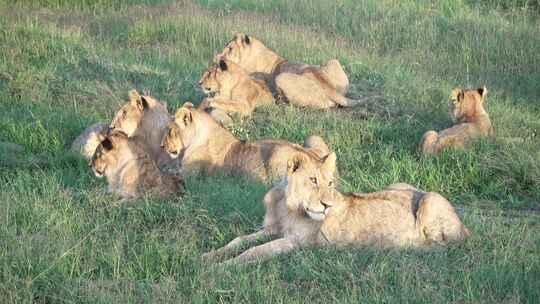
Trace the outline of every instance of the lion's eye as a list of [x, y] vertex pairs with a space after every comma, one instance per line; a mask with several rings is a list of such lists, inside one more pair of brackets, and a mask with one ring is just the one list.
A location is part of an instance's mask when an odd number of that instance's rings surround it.
[[311, 177], [310, 180], [314, 185], [317, 185], [318, 183], [317, 178], [313, 177]]
[[331, 180], [330, 182], [329, 180], [328, 187], [331, 188], [334, 186], [334, 182]]
[[125, 118], [126, 118], [127, 114], [128, 113], [124, 110], [122, 113], [122, 117]]

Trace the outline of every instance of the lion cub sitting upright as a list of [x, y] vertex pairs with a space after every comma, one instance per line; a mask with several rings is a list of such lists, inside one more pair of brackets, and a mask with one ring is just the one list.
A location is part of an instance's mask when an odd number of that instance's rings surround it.
[[218, 65], [212, 67], [205, 72], [199, 84], [206, 94], [215, 96], [206, 98], [198, 108], [201, 109], [211, 108], [223, 111], [228, 114], [237, 113], [242, 116], [250, 116], [256, 107], [262, 105], [268, 105], [273, 103], [273, 98], [272, 94], [264, 81], [251, 78], [245, 71], [234, 63], [230, 61], [222, 59]]
[[236, 251], [246, 243], [255, 241], [267, 236], [278, 236], [276, 239], [250, 249], [225, 263], [245, 263], [287, 252], [301, 246], [349, 245], [390, 247], [425, 246], [434, 243], [443, 243], [462, 241], [469, 235], [469, 231], [463, 225], [451, 204], [439, 194], [430, 192], [426, 193], [406, 184], [395, 184], [382, 191], [373, 193], [341, 194], [335, 187], [336, 155], [332, 152], [321, 162], [314, 162], [300, 155], [296, 155], [290, 158], [287, 165], [287, 173], [283, 183], [276, 186], [267, 193], [263, 201], [266, 209], [264, 227], [261, 231], [245, 236], [239, 237], [220, 249], [203, 255], [205, 259], [217, 258]]
[[108, 182], [108, 188], [109, 192], [118, 194], [124, 198], [129, 199], [139, 197], [148, 192], [160, 196], [167, 196], [173, 193], [179, 193], [183, 191], [183, 183], [182, 179], [176, 176], [165, 174], [160, 171], [152, 158], [148, 147], [143, 139], [137, 136], [129, 138], [122, 132], [118, 131], [114, 131], [105, 137], [98, 146], [94, 155], [90, 163], [91, 168], [97, 177], [106, 177]]
[[138, 136], [147, 143], [150, 150], [150, 155], [156, 162], [158, 166], [168, 165], [172, 163], [172, 159], [161, 149], [160, 144], [171, 118], [168, 112], [166, 104], [160, 102], [149, 96], [141, 95], [135, 90], [129, 91], [129, 101], [121, 107], [110, 124], [110, 129], [123, 132], [129, 137]]
[[424, 154], [438, 154], [444, 149], [450, 147], [464, 148], [471, 139], [490, 136], [494, 135], [490, 119], [488, 114], [484, 108], [485, 99], [488, 91], [485, 86], [483, 88], [463, 90], [459, 88], [454, 89], [451, 94], [450, 113], [452, 118], [457, 124], [452, 127], [439, 132], [433, 131], [429, 131], [424, 134], [419, 147], [420, 151]]
[[307, 138], [304, 147], [281, 140], [261, 140], [250, 143], [240, 141], [229, 131], [223, 127], [207, 113], [194, 107], [191, 103], [186, 103], [176, 111], [174, 122], [170, 126], [163, 140], [163, 148], [173, 157], [181, 157], [181, 168], [184, 176], [201, 172], [212, 174], [219, 170], [228, 174], [239, 175], [245, 175], [261, 181], [267, 181], [284, 176], [287, 159], [293, 155], [301, 154], [315, 162], [329, 153], [329, 148], [319, 136], [311, 136]]

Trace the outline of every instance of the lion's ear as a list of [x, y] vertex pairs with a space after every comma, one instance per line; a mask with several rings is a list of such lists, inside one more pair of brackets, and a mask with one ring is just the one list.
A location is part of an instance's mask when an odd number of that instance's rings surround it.
[[457, 102], [461, 101], [464, 97], [464, 91], [460, 88], [454, 88], [452, 91], [451, 95], [451, 99], [454, 100], [458, 101]]
[[484, 97], [485, 99], [486, 94], [487, 96], [488, 91], [486, 87], [487, 86], [483, 86], [483, 87], [477, 89], [477, 91], [483, 99]]
[[186, 127], [192, 123], [193, 121], [192, 111], [191, 110], [193, 105], [190, 103], [188, 104], [192, 105], [187, 107], [185, 103], [184, 106], [177, 110], [176, 114], [175, 115], [175, 122], [178, 126], [182, 127]]
[[139, 110], [143, 111], [149, 107], [149, 103], [148, 102], [144, 96], [141, 96], [137, 101], [137, 106], [139, 109]]
[[304, 161], [304, 159], [303, 155], [299, 154], [294, 154], [287, 162], [287, 169], [288, 175], [290, 175], [298, 171]]
[[133, 89], [134, 90], [130, 90], [128, 94], [129, 96], [129, 100], [133, 102], [135, 102], [141, 98], [141, 97], [137, 90]]
[[220, 59], [219, 64], [219, 66], [220, 70], [225, 71], [227, 71], [228, 67], [226, 62], [222, 59]]
[[104, 149], [108, 151], [113, 149], [113, 144], [109, 137], [107, 137], [101, 142], [101, 146], [102, 145]]
[[336, 170], [336, 163], [337, 157], [335, 153], [336, 152], [332, 152], [328, 155], [327, 155], [323, 162], [322, 169], [327, 172], [335, 172]]

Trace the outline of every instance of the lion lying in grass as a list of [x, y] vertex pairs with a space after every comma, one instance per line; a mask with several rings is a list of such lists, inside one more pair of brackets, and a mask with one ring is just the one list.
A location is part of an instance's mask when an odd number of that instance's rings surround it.
[[263, 81], [251, 78], [244, 70], [232, 62], [222, 59], [218, 65], [212, 67], [205, 72], [199, 84], [206, 94], [214, 96], [206, 98], [199, 107], [201, 109], [211, 108], [223, 111], [229, 114], [236, 113], [242, 116], [250, 116], [256, 107], [263, 105], [268, 105], [273, 103], [273, 98], [272, 94], [267, 86]]
[[163, 149], [173, 157], [181, 157], [181, 166], [183, 175], [189, 175], [204, 172], [209, 175], [217, 171], [222, 171], [228, 174], [240, 174], [249, 176], [257, 180], [266, 181], [284, 176], [287, 158], [299, 154], [315, 162], [329, 153], [328, 147], [320, 137], [314, 136], [308, 138], [304, 147], [281, 140], [264, 140], [248, 143], [239, 140], [230, 132], [224, 128], [207, 113], [194, 107], [191, 103], [186, 103], [176, 112], [174, 122], [170, 124], [162, 144]]
[[274, 91], [287, 99], [290, 103], [298, 106], [325, 109], [341, 106], [348, 107], [364, 104], [368, 100], [355, 100], [345, 97], [349, 86], [349, 80], [338, 60], [330, 60], [324, 66], [318, 67], [305, 64], [291, 63], [268, 48], [256, 38], [240, 33], [236, 33], [232, 41], [228, 43], [222, 52], [216, 55], [216, 60], [226, 59], [238, 65], [251, 75], [264, 78]]
[[183, 181], [179, 177], [161, 173], [156, 164], [150, 155], [150, 150], [143, 139], [137, 136], [128, 138], [127, 135], [119, 131], [113, 131], [112, 133], [103, 138], [90, 162], [90, 166], [97, 177], [101, 177], [105, 176], [107, 179], [109, 192], [119, 194], [122, 198], [129, 199], [137, 198], [147, 193], [163, 197], [176, 193], [181, 193], [183, 190]]
[[274, 236], [279, 238], [247, 250], [224, 263], [246, 263], [288, 252], [300, 246], [352, 245], [357, 246], [401, 247], [413, 246], [420, 247], [436, 243], [460, 242], [469, 236], [469, 231], [463, 225], [451, 204], [439, 194], [430, 192], [426, 193], [406, 184], [395, 184], [380, 192], [341, 194], [335, 187], [336, 156], [332, 152], [321, 162], [315, 162], [301, 155], [295, 155], [289, 158], [286, 177], [282, 184], [276, 186], [265, 195], [264, 202], [266, 210], [263, 230], [249, 235], [238, 237], [224, 247], [203, 255], [204, 259], [213, 259], [237, 251], [246, 243], [251, 243], [263, 237]]
[[452, 119], [458, 124], [439, 132], [433, 131], [429, 131], [424, 134], [419, 147], [422, 154], [438, 154], [443, 150], [450, 147], [461, 148], [465, 148], [468, 142], [472, 139], [491, 136], [493, 135], [493, 130], [489, 116], [484, 108], [484, 104], [487, 93], [486, 87], [481, 88], [464, 90], [458, 88], [454, 89], [451, 94], [451, 101], [450, 106]]

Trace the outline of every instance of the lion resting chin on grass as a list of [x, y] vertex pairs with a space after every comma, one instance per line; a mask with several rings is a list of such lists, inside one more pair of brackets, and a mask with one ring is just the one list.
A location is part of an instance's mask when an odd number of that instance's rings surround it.
[[216, 61], [224, 59], [235, 63], [253, 76], [264, 78], [274, 92], [278, 93], [285, 98], [292, 104], [303, 107], [310, 107], [322, 109], [333, 108], [339, 106], [348, 107], [365, 104], [368, 100], [355, 100], [345, 97], [349, 86], [349, 80], [338, 60], [330, 60], [324, 66], [318, 67], [305, 64], [291, 63], [268, 48], [260, 41], [254, 37], [240, 33], [236, 33], [232, 41], [228, 43], [222, 52], [216, 55]]
[[125, 199], [132, 199], [137, 198], [147, 193], [153, 194], [162, 197], [168, 196], [174, 193], [181, 193], [183, 190], [183, 182], [181, 178], [161, 172], [154, 161], [151, 157], [149, 148], [141, 138], [136, 136], [128, 138], [127, 135], [119, 131], [113, 131], [112, 133], [103, 138], [90, 162], [90, 165], [95, 175], [99, 177], [105, 176], [107, 179], [109, 192], [118, 194]]
[[203, 172], [207, 174], [212, 174], [219, 170], [227, 174], [238, 175], [245, 175], [261, 181], [269, 181], [274, 178], [279, 179], [284, 176], [287, 160], [293, 155], [301, 155], [316, 162], [329, 153], [329, 148], [319, 136], [312, 136], [307, 138], [304, 147], [281, 140], [261, 140], [249, 143], [239, 140], [229, 131], [224, 128], [207, 113], [194, 107], [191, 103], [186, 103], [176, 111], [174, 121], [170, 125], [163, 139], [162, 148], [174, 158], [181, 157], [181, 171], [185, 176]]
[[285, 253], [302, 246], [350, 245], [358, 246], [399, 247], [421, 247], [439, 243], [443, 244], [462, 241], [469, 236], [469, 232], [463, 225], [451, 204], [443, 197], [437, 193], [426, 193], [406, 184], [395, 184], [380, 192], [344, 194], [335, 189], [336, 155], [332, 152], [322, 162], [315, 162], [301, 155], [294, 155], [288, 160], [286, 177], [281, 184], [276, 186], [265, 195], [264, 202], [266, 210], [263, 230], [249, 235], [238, 237], [224, 247], [203, 255], [204, 259], [214, 259], [237, 251], [244, 245], [269, 236], [278, 236], [275, 240], [251, 248], [224, 263], [247, 263]]
[[493, 130], [489, 116], [484, 108], [484, 104], [487, 93], [486, 87], [475, 89], [471, 89], [463, 90], [459, 88], [454, 89], [451, 94], [450, 111], [452, 119], [458, 123], [449, 128], [439, 132], [433, 131], [429, 131], [424, 134], [419, 146], [419, 149], [422, 154], [438, 154], [443, 150], [450, 147], [459, 148], [465, 148], [468, 142], [472, 139], [491, 136], [493, 135]]

